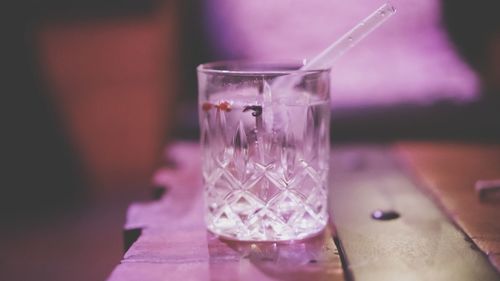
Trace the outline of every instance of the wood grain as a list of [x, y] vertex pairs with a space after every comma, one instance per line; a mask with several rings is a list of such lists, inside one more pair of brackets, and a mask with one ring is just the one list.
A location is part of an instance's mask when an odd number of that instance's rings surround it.
[[160, 201], [133, 204], [128, 211], [126, 229], [142, 229], [142, 233], [127, 251], [120, 265], [115, 268], [108, 280], [113, 281], [138, 280], [144, 281], [169, 280], [331, 280], [344, 280], [339, 254], [333, 240], [331, 226], [316, 236], [305, 240], [282, 243], [262, 243], [240, 242], [221, 239], [206, 231], [203, 219], [203, 212], [200, 163], [197, 145], [183, 143], [172, 146], [168, 151], [168, 155], [176, 164], [175, 168], [162, 169], [155, 176], [155, 183], [169, 188]]
[[399, 145], [399, 150], [416, 173], [417, 177], [423, 181], [423, 186], [429, 191], [444, 210], [463, 231], [470, 237], [477, 247], [487, 255], [493, 265], [500, 271], [500, 202], [482, 202], [474, 189], [475, 181], [500, 179], [500, 145], [496, 144], [436, 143], [403, 143]]

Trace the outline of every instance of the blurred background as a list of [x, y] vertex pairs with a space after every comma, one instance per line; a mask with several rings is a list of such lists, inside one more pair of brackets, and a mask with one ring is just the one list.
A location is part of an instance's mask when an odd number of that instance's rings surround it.
[[[7, 4], [2, 44], [3, 92], [5, 98], [2, 155], [4, 169], [0, 189], [1, 227], [0, 280], [104, 280], [122, 257], [122, 229], [128, 204], [132, 201], [147, 200], [154, 187], [151, 182], [154, 171], [164, 163], [163, 150], [168, 142], [183, 139], [197, 140], [198, 134], [196, 104], [196, 65], [207, 61], [229, 59], [274, 60], [304, 60], [320, 51], [384, 2], [369, 0], [289, 0], [277, 1], [255, 0], [120, 0], [98, 1], [24, 0]], [[332, 141], [337, 142], [388, 142], [407, 139], [452, 140], [498, 142], [500, 138], [500, 3], [495, 0], [470, 1], [460, 0], [393, 0], [399, 12], [382, 27], [338, 61], [332, 71]]]

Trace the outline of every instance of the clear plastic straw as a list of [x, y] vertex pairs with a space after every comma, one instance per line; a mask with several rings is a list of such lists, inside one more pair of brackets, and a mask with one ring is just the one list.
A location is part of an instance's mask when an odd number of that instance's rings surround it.
[[331, 68], [336, 60], [349, 50], [373, 31], [376, 29], [396, 12], [395, 7], [390, 3], [386, 3], [380, 7], [345, 34], [323, 51], [304, 65], [300, 70], [307, 70]]
[[[337, 59], [343, 55], [358, 43], [381, 25], [396, 12], [396, 8], [391, 3], [387, 2], [372, 13], [360, 22], [350, 30], [328, 47], [301, 67], [300, 70], [328, 69], [332, 67]], [[271, 88], [280, 90], [293, 87], [299, 81], [295, 81], [293, 75], [285, 75], [278, 78], [272, 83]], [[279, 95], [279, 91], [275, 94]]]
[[[381, 25], [397, 11], [391, 3], [385, 3], [355, 26], [331, 45], [300, 68], [300, 70], [307, 70], [328, 69], [332, 67], [335, 61]], [[264, 122], [268, 128], [281, 128], [287, 124], [290, 124], [289, 115], [285, 107], [280, 107], [278, 100], [286, 98], [288, 100], [297, 101], [301, 98], [291, 91], [300, 81], [300, 75], [293, 75], [293, 70], [291, 73], [278, 77], [271, 83], [264, 82], [264, 102], [263, 104], [266, 109], [264, 116]]]

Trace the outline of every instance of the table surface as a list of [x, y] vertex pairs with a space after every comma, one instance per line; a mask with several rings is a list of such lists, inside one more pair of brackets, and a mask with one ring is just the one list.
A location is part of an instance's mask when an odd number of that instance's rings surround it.
[[157, 184], [167, 187], [167, 193], [155, 202], [133, 204], [129, 209], [125, 229], [132, 230], [141, 229], [139, 238], [127, 251], [120, 265], [114, 270], [109, 279], [110, 281], [129, 280], [247, 280], [344, 280], [343, 272], [339, 254], [332, 238], [332, 227], [328, 227], [320, 234], [312, 238], [291, 243], [248, 243], [223, 240], [206, 231], [203, 219], [201, 177], [198, 149], [197, 145], [189, 144], [179, 144], [169, 149], [169, 157], [176, 163], [175, 167], [162, 169], [156, 175], [155, 180]]
[[[409, 265], [396, 263], [391, 259], [379, 259], [374, 263], [359, 264], [356, 260], [356, 251], [340, 254], [334, 240], [338, 235], [331, 224], [319, 235], [310, 239], [288, 243], [246, 243], [222, 240], [206, 231], [203, 220], [199, 155], [197, 144], [179, 143], [168, 149], [168, 158], [176, 165], [157, 171], [154, 181], [165, 188], [165, 194], [155, 201], [132, 204], [128, 211], [125, 228], [126, 252], [122, 261], [114, 270], [108, 280], [113, 281], [138, 280], [335, 280], [376, 280], [370, 277], [378, 276], [387, 281], [387, 274], [371, 275], [370, 272], [406, 270]], [[464, 258], [461, 262], [472, 260], [487, 280], [497, 280], [497, 275], [487, 268], [489, 264], [477, 252], [469, 251], [470, 246], [477, 246], [488, 255], [490, 262], [498, 267], [500, 232], [500, 204], [479, 202], [474, 194], [473, 183], [476, 179], [500, 178], [500, 146], [421, 143], [402, 143], [384, 150], [403, 157], [405, 163], [410, 166], [413, 174], [427, 195], [472, 239], [464, 242], [460, 237], [457, 248], [463, 247]], [[451, 253], [441, 250], [439, 255], [434, 254], [430, 257], [425, 248], [410, 253], [411, 263], [425, 265], [447, 257]], [[363, 243], [375, 242], [365, 249], [371, 257], [398, 250], [381, 249], [385, 246], [394, 247], [394, 243], [381, 244], [373, 239], [377, 233], [369, 233]], [[358, 170], [364, 170], [373, 177], [373, 171], [362, 167], [363, 163], [350, 156], [334, 163], [345, 162], [353, 177], [362, 178]], [[377, 161], [373, 166], [379, 170], [381, 153], [371, 153], [376, 149], [362, 150], [364, 154]], [[356, 242], [352, 235], [339, 236], [347, 244], [341, 250], [352, 249]], [[348, 229], [342, 215], [337, 215], [335, 223], [340, 231]], [[397, 223], [389, 223], [382, 226], [388, 231], [399, 223], [404, 226], [409, 220], [401, 220]], [[353, 148], [342, 149], [346, 153], [338, 153], [341, 157], [352, 154]], [[354, 260], [350, 265], [345, 259], [342, 268], [341, 256]], [[442, 272], [430, 273], [424, 276], [443, 276]], [[423, 253], [425, 260], [415, 263], [421, 253]], [[474, 217], [461, 210], [473, 210]], [[353, 217], [343, 215], [350, 223]], [[352, 192], [355, 186], [343, 189]], [[417, 227], [421, 226], [423, 222], [416, 222]], [[461, 161], [464, 157], [473, 161]], [[397, 200], [388, 196], [385, 200]], [[422, 271], [411, 269], [410, 273]], [[409, 195], [408, 191], [403, 191], [403, 195]], [[368, 231], [379, 231], [368, 227]], [[463, 267], [460, 262], [453, 265]], [[441, 231], [439, 235], [449, 235]], [[363, 258], [367, 255], [363, 253], [359, 256]], [[456, 233], [449, 237], [458, 237]], [[441, 249], [446, 249], [441, 242]], [[390, 268], [385, 263], [392, 263]]]
[[418, 142], [420, 143], [402, 143], [398, 146], [398, 150], [407, 161], [423, 185], [444, 211], [469, 237], [479, 249], [487, 255], [491, 263], [500, 271], [500, 200], [481, 200], [474, 188], [476, 181], [481, 180], [493, 180], [500, 179], [500, 144], [442, 143]]

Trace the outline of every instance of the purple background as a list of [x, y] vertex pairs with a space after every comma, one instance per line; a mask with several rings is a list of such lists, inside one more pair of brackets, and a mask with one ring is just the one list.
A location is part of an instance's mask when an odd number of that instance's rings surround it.
[[[374, 106], [407, 103], [426, 105], [443, 99], [457, 102], [470, 101], [478, 96], [478, 80], [474, 73], [457, 55], [440, 25], [440, 3], [435, 0], [401, 0], [392, 2], [397, 8], [397, 13], [383, 25], [338, 61], [332, 71], [332, 105], [337, 106]], [[359, 0], [351, 1], [329, 0], [311, 0], [307, 1], [295, 0], [279, 1], [257, 0], [206, 0], [205, 5], [205, 22], [211, 39], [210, 43], [221, 59], [233, 58], [263, 60], [311, 58], [381, 5], [383, 1]]]

